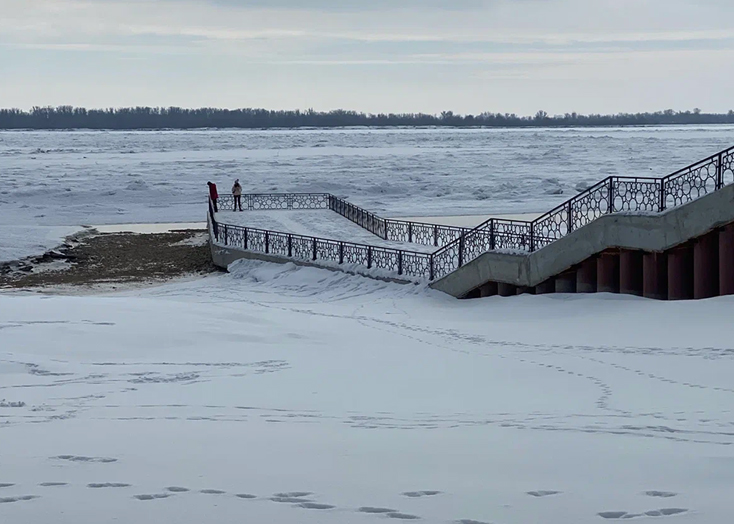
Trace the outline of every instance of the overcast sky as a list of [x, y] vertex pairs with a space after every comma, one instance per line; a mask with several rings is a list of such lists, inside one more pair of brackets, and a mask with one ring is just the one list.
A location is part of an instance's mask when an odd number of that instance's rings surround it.
[[148, 105], [337, 109], [345, 108], [371, 112], [513, 112], [530, 115], [542, 108], [550, 113], [642, 111], [670, 108], [724, 112], [734, 108], [734, 0], [107, 0], [0, 0], [0, 107], [67, 104], [93, 107]]

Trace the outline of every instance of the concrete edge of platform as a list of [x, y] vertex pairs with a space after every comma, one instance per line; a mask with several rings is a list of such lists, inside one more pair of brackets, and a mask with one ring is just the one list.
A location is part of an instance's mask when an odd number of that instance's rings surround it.
[[376, 274], [367, 269], [360, 271], [350, 266], [345, 267], [325, 264], [320, 264], [319, 261], [311, 261], [286, 257], [277, 255], [254, 252], [236, 248], [221, 246], [212, 240], [210, 235], [210, 245], [213, 264], [217, 267], [226, 271], [232, 263], [242, 259], [263, 261], [272, 263], [283, 264], [292, 263], [299, 266], [308, 267], [312, 267], [361, 276], [387, 282], [402, 284], [418, 284], [413, 281], [394, 277], [390, 277]]

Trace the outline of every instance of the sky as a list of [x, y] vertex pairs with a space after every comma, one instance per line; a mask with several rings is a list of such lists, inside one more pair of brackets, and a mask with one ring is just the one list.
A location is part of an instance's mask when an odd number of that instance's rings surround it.
[[607, 113], [699, 108], [722, 113], [734, 108], [734, 0], [95, 0], [0, 0], [0, 107], [30, 108], [35, 105], [119, 106], [260, 107], [271, 109], [350, 109], [368, 112], [491, 112], [532, 114], [541, 109], [551, 113]]

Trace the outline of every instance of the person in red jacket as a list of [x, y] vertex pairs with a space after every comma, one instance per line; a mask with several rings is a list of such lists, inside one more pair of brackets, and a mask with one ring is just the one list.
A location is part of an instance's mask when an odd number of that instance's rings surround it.
[[214, 211], [218, 213], [218, 206], [217, 202], [219, 197], [217, 189], [216, 184], [215, 184], [211, 182], [206, 182], [209, 187], [209, 189], [210, 197], [214, 207]]

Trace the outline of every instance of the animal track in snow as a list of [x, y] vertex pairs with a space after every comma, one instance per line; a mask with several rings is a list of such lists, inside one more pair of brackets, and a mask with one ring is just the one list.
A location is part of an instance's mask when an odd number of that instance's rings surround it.
[[257, 497], [257, 496], [249, 494], [236, 494], [235, 496], [241, 499], [256, 499]]
[[188, 488], [173, 486], [169, 487], [167, 487], [166, 490], [173, 493], [182, 493], [191, 491]]
[[0, 504], [9, 503], [13, 503], [23, 501], [28, 501], [39, 498], [38, 496], [30, 495], [24, 495], [26, 496], [22, 496], [10, 497], [0, 498]]
[[625, 520], [646, 517], [662, 517], [678, 515], [686, 513], [690, 510], [682, 508], [664, 508], [657, 510], [653, 510], [642, 513], [631, 513], [622, 511], [601, 512], [597, 514], [604, 519], [613, 520]]
[[468, 519], [464, 519], [456, 521], [455, 520], [455, 524], [490, 524], [485, 522]]
[[13, 486], [16, 484], [10, 483], [0, 483], [0, 488], [8, 488]]
[[439, 491], [416, 491], [414, 492], [406, 492], [402, 493], [403, 496], [411, 498], [419, 498], [429, 496], [434, 496], [442, 493]]
[[225, 494], [226, 492], [221, 490], [211, 489], [205, 489], [200, 491], [200, 493], [204, 494], [217, 495]]
[[65, 455], [61, 455], [56, 457], [52, 457], [53, 459], [81, 463], [110, 463], [117, 462], [118, 459], [114, 458], [104, 457], [91, 457], [81, 456]]
[[165, 493], [161, 494], [151, 494], [135, 495], [134, 498], [138, 500], [145, 501], [149, 501], [159, 499], [164, 499], [169, 497], [172, 495], [169, 493]]
[[68, 486], [68, 483], [62, 482], [44, 482], [39, 484], [39, 486], [44, 487], [57, 487]]
[[94, 489], [103, 488], [123, 488], [130, 487], [130, 484], [122, 483], [91, 483], [86, 486], [89, 488], [96, 488]]
[[547, 490], [540, 490], [536, 491], [530, 491], [526, 493], [531, 496], [540, 498], [550, 496], [561, 494], [563, 493], [559, 491]]

